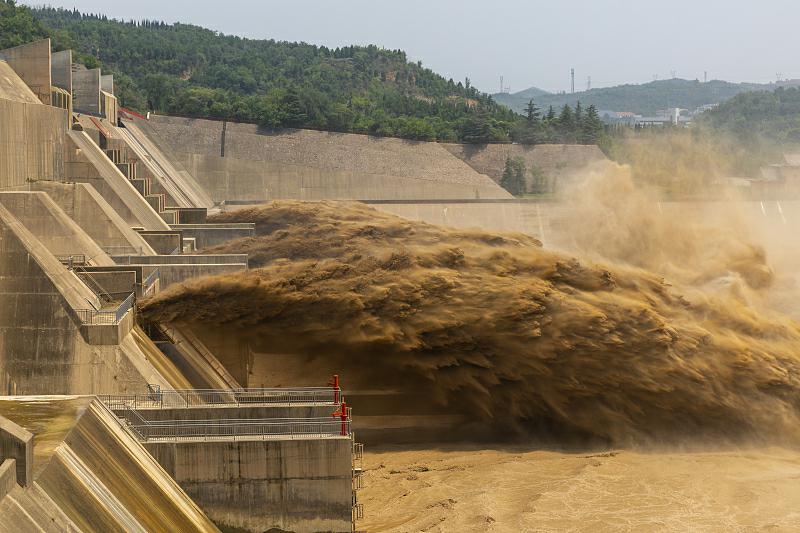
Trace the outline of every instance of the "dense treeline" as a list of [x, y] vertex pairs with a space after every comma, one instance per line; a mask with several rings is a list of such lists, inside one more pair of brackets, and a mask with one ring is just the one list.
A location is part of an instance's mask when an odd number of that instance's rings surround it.
[[584, 110], [567, 106], [543, 115], [537, 110], [522, 117], [473, 87], [468, 79], [461, 83], [446, 79], [418, 63], [409, 62], [404, 51], [382, 49], [376, 46], [351, 46], [334, 49], [302, 43], [244, 39], [185, 24], [168, 24], [158, 21], [115, 21], [104, 16], [48, 7], [33, 9], [17, 6], [13, 0], [0, 0], [0, 42], [5, 48], [50, 35], [55, 49], [74, 49], [77, 59], [91, 68], [102, 65], [104, 70], [115, 74], [115, 89], [122, 106], [144, 111], [257, 123], [269, 127], [300, 127], [432, 141], [550, 143], [595, 143], [603, 130], [593, 108]]
[[552, 105], [546, 114], [542, 114], [531, 98], [524, 110], [524, 118], [515, 125], [512, 135], [514, 141], [523, 144], [559, 143], [574, 144], [598, 144], [604, 131], [604, 126], [594, 105], [584, 109], [579, 101], [574, 109], [568, 105], [564, 105], [557, 114]]
[[675, 107], [692, 110], [704, 105], [726, 101], [744, 92], [774, 90], [776, 84], [733, 83], [717, 80], [702, 82], [698, 80], [670, 79], [635, 85], [629, 84], [604, 88], [597, 88], [572, 94], [552, 94], [533, 88], [513, 94], [499, 94], [493, 95], [496, 101], [507, 106], [516, 111], [523, 112], [528, 101], [533, 96], [543, 107], [552, 106], [558, 109], [568, 104], [574, 107], [579, 101], [586, 105], [595, 105], [600, 111], [628, 111], [646, 115], [653, 115], [659, 110]]
[[447, 80], [418, 63], [409, 62], [404, 52], [380, 49], [376, 46], [353, 46], [333, 49], [309, 44], [243, 39], [184, 24], [170, 25], [155, 21], [122, 22], [62, 9], [42, 8], [34, 10], [36, 17], [50, 29], [56, 46], [74, 49], [96, 57], [106, 70], [114, 71], [121, 105], [140, 110], [153, 110], [167, 113], [254, 122], [271, 127], [294, 126], [402, 137], [413, 139], [455, 141], [474, 136], [480, 130], [479, 142], [507, 141], [517, 116], [466, 82]]
[[698, 126], [710, 128], [720, 133], [724, 133], [749, 146], [756, 146], [764, 143], [793, 144], [800, 142], [800, 88], [780, 88], [772, 92], [754, 92], [741, 94], [713, 109], [702, 114], [698, 121]]
[[0, 49], [8, 48], [20, 45], [35, 40], [43, 38], [47, 36], [47, 32], [40, 22], [34, 18], [29, 9], [22, 7], [17, 7], [13, 1], [4, 0], [0, 0]]

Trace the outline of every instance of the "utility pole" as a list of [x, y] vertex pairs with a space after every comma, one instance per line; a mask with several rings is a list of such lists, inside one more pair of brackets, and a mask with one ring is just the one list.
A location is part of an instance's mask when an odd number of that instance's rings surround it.
[[573, 67], [571, 70], [571, 94], [574, 94], [575, 92], [575, 70]]

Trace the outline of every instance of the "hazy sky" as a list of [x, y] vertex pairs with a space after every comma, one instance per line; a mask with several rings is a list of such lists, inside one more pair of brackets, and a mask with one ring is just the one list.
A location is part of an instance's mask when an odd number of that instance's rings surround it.
[[[387, 48], [407, 50], [410, 59], [419, 61], [443, 75], [458, 80], [469, 76], [476, 87], [489, 92], [499, 91], [501, 74], [514, 92], [534, 85], [552, 91], [569, 89], [569, 68], [576, 68], [576, 89], [584, 89], [590, 75], [593, 88], [670, 77], [673, 70], [679, 78], [702, 79], [706, 70], [710, 79], [762, 82], [774, 81], [779, 72], [783, 78], [800, 78], [797, 41], [800, 0], [551, 0], [547, 1], [495, 0], [257, 0], [46, 0], [49, 4], [126, 19], [141, 18], [188, 22], [226, 33], [249, 37], [308, 42], [330, 46], [373, 43]], [[22, 0], [29, 5], [46, 3], [38, 0]]]

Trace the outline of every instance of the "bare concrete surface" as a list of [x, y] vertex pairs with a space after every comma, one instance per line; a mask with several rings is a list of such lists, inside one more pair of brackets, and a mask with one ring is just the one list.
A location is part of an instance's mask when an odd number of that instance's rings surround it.
[[107, 253], [115, 255], [122, 254], [155, 255], [155, 252], [139, 234], [133, 230], [91, 185], [87, 183], [34, 182], [30, 185], [30, 189], [46, 192], [72, 220], [73, 220]]
[[70, 181], [88, 183], [92, 185], [129, 225], [150, 230], [169, 230], [169, 226], [147, 202], [107, 156], [83, 131], [68, 131], [70, 144], [66, 170], [67, 177]]
[[[263, 200], [280, 198], [315, 199], [430, 198], [509, 198], [509, 194], [488, 178], [476, 172], [437, 143], [413, 142], [396, 139], [303, 130], [285, 130], [275, 133], [264, 132], [251, 125], [160, 116], [152, 116], [149, 121], [137, 120], [136, 125], [171, 157], [188, 170], [206, 190], [215, 202], [226, 200]], [[222, 158], [222, 127], [226, 129], [224, 154]]]
[[[90, 398], [40, 398], [0, 399], [0, 414], [35, 434], [36, 448], [36, 461], [42, 463], [36, 474], [34, 492], [23, 491], [31, 499], [24, 501], [13, 492], [0, 501], [0, 509], [18, 507], [27, 515], [27, 521], [42, 527], [64, 531], [77, 530], [85, 532], [129, 532], [218, 531], [214, 525], [129, 433], [123, 429], [116, 417], [99, 402]], [[11, 531], [14, 513], [0, 512], [0, 531]], [[55, 524], [48, 524], [48, 519], [59, 521]], [[46, 503], [36, 506], [37, 501]]]
[[29, 86], [32, 91], [43, 104], [50, 105], [51, 101], [51, 39], [47, 38], [0, 51], [0, 59], [7, 61], [19, 77]]

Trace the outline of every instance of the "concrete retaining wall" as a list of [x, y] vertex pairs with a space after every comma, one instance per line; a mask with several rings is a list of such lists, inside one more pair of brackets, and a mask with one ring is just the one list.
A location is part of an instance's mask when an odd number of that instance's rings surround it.
[[255, 224], [176, 224], [170, 226], [176, 230], [180, 230], [185, 238], [194, 238], [198, 250], [215, 246], [233, 240], [247, 237], [251, 237], [255, 235]]
[[4, 417], [0, 416], [0, 462], [10, 459], [15, 460], [15, 473], [14, 478], [17, 483], [22, 486], [26, 486], [33, 483], [34, 445], [34, 435], [30, 432], [13, 422]]
[[44, 246], [0, 204], [0, 392], [11, 395], [52, 394], [86, 394], [145, 391], [148, 383], [162, 383], [165, 388], [169, 386], [128, 335], [109, 346], [93, 346], [81, 335], [81, 322], [75, 310], [100, 307], [99, 299], [77, 277], [51, 255]]
[[140, 235], [131, 228], [90, 184], [80, 183], [73, 183], [67, 184], [52, 182], [39, 182], [31, 184], [30, 189], [46, 192], [66, 214], [80, 226], [107, 254], [120, 254], [155, 255], [155, 252]]
[[226, 264], [246, 265], [247, 261], [247, 254], [201, 255], [185, 255], [161, 255], [145, 256], [141, 257], [137, 256], [112, 256], [113, 260], [118, 264], [123, 265], [163, 265], [167, 264], [180, 265]]
[[17, 486], [16, 469], [16, 461], [13, 459], [2, 460], [0, 457], [0, 502]]
[[[77, 399], [82, 405], [78, 408], [60, 405], [74, 403], [76, 399], [57, 399], [44, 398], [22, 410], [4, 401], [3, 414], [13, 419], [9, 409], [24, 415], [14, 421], [41, 430], [42, 442], [47, 438], [46, 462], [38, 473], [32, 492], [14, 494], [31, 523], [18, 521], [19, 531], [73, 531], [105, 533], [115, 532], [166, 531], [215, 532], [215, 526], [121, 425], [114, 415], [96, 400]], [[50, 509], [35, 509], [34, 502], [25, 501], [26, 496], [48, 501]], [[0, 525], [6, 525], [4, 516], [0, 516]], [[0, 510], [7, 511], [0, 501]]]
[[31, 180], [63, 180], [64, 172], [65, 142], [64, 137], [67, 125], [67, 111], [41, 104], [5, 62], [0, 61], [0, 189], [22, 188]]
[[352, 478], [351, 440], [347, 438], [329, 439], [244, 441], [234, 442], [198, 442], [146, 443], [145, 447], [161, 465], [219, 527], [239, 531], [263, 532], [272, 528], [300, 533], [314, 533], [322, 531], [351, 532]]
[[[192, 175], [196, 178], [216, 202], [227, 200], [264, 200], [284, 198], [307, 199], [439, 198], [505, 198], [510, 196], [492, 181], [453, 156], [441, 144], [303, 130], [282, 130], [278, 132], [266, 132], [252, 125], [156, 116], [147, 121], [137, 120], [137, 126]], [[223, 149], [223, 128], [225, 132], [225, 145]]]
[[218, 405], [220, 406], [193, 406], [185, 408], [168, 408], [138, 409], [139, 414], [147, 421], [184, 420], [255, 419], [278, 418], [330, 418], [337, 407], [332, 405], [305, 405], [235, 406]]
[[73, 88], [72, 79], [72, 50], [64, 50], [66, 51], [54, 52], [51, 55], [51, 81], [52, 85], [60, 88], [72, 93]]
[[83, 255], [90, 264], [99, 265], [114, 265], [113, 261], [97, 244], [92, 238], [88, 235], [69, 217], [62, 210], [45, 192], [0, 192], [0, 204], [7, 208], [54, 256]]
[[147, 230], [169, 230], [169, 227], [92, 139], [83, 131], [69, 131], [65, 168], [68, 181], [91, 184], [95, 189], [129, 226], [143, 228]]
[[100, 98], [101, 84], [101, 72], [99, 68], [98, 69], [82, 70], [77, 70], [73, 72], [73, 105], [75, 112], [87, 113], [97, 115], [101, 114], [101, 102]]
[[534, 191], [534, 177], [530, 171], [538, 172], [547, 192], [557, 191], [576, 178], [587, 165], [607, 159], [598, 147], [593, 145], [541, 145], [531, 146], [512, 144], [474, 145], [446, 144], [446, 149], [478, 172], [487, 175], [499, 184], [508, 158], [522, 158], [526, 167], [526, 183], [528, 192], [546, 192], [544, 191]]
[[0, 59], [7, 61], [17, 74], [31, 89], [43, 104], [50, 105], [51, 101], [51, 47], [50, 38], [40, 40], [0, 51]]

